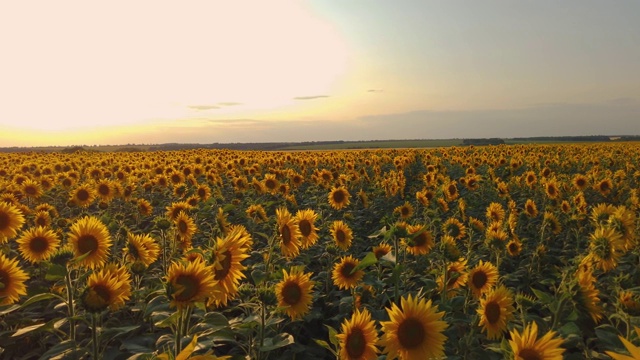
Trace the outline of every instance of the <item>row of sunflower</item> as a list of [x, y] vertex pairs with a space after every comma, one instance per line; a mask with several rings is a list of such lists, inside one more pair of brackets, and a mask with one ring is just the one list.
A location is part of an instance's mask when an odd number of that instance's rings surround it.
[[293, 358], [297, 357], [358, 359], [393, 358], [587, 358], [637, 356], [633, 328], [640, 325], [640, 286], [638, 228], [640, 161], [636, 143], [615, 144], [518, 146], [315, 152], [250, 152], [199, 150], [148, 153], [0, 154], [0, 317], [2, 324], [0, 346], [9, 358], [188, 358]]

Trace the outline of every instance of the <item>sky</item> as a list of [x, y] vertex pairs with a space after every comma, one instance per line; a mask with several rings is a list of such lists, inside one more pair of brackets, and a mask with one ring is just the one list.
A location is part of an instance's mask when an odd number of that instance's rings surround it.
[[640, 2], [636, 0], [600, 1], [587, 0], [537, 1], [342, 0], [126, 1], [93, 2], [69, 0], [47, 1], [0, 1], [0, 146], [49, 146], [108, 144], [278, 142], [346, 140], [427, 139], [585, 135], [640, 135]]

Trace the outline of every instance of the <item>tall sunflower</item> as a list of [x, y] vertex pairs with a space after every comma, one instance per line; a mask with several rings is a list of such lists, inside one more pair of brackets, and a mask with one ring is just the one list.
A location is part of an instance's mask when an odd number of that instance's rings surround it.
[[151, 204], [148, 200], [144, 199], [138, 199], [136, 203], [139, 214], [143, 216], [148, 216], [152, 214], [153, 210], [153, 208]]
[[409, 225], [406, 227], [406, 231], [409, 237], [404, 239], [403, 239], [402, 243], [406, 245], [406, 251], [411, 254], [416, 255], [424, 255], [428, 254], [435, 244], [434, 240], [433, 235], [424, 225]]
[[87, 280], [87, 284], [81, 296], [81, 303], [89, 312], [100, 312], [107, 309], [116, 310], [124, 305], [126, 300], [130, 298], [131, 293], [130, 276], [124, 267], [112, 264], [98, 271], [93, 272]]
[[25, 219], [21, 211], [15, 206], [11, 204], [4, 202], [0, 202], [0, 244], [16, 236], [17, 235], [17, 231], [21, 228], [25, 221]]
[[43, 193], [43, 190], [40, 183], [36, 181], [30, 179], [26, 179], [21, 185], [22, 193], [28, 198], [32, 198], [37, 199], [41, 197]]
[[350, 255], [349, 256], [343, 257], [339, 263], [335, 264], [332, 273], [332, 278], [335, 285], [342, 289], [349, 289], [355, 287], [364, 275], [364, 271], [362, 270], [353, 271], [358, 264], [359, 264], [359, 260], [354, 258]]
[[348, 250], [351, 245], [353, 238], [353, 233], [351, 229], [347, 224], [340, 220], [337, 220], [332, 223], [330, 230], [333, 239], [339, 248], [345, 251]]
[[328, 195], [328, 199], [330, 206], [336, 210], [339, 210], [349, 205], [350, 203], [350, 195], [346, 188], [342, 187], [334, 187]]
[[88, 253], [90, 254], [77, 263], [80, 266], [84, 266], [93, 269], [100, 267], [105, 263], [109, 254], [112, 243], [107, 227], [98, 219], [92, 216], [86, 216], [71, 225], [68, 235], [68, 240], [71, 245], [76, 258]]
[[160, 252], [160, 247], [151, 236], [144, 234], [137, 234], [127, 233], [127, 244], [123, 249], [124, 254], [126, 259], [131, 262], [140, 261], [146, 266], [150, 265], [158, 259]]
[[18, 249], [23, 258], [33, 263], [37, 263], [46, 260], [55, 253], [59, 246], [60, 240], [55, 232], [48, 228], [38, 226], [24, 231], [18, 239], [17, 238]]
[[620, 234], [613, 229], [606, 227], [598, 227], [590, 237], [589, 251], [589, 255], [595, 262], [596, 266], [606, 272], [616, 268], [618, 263], [619, 258], [623, 255], [625, 247], [625, 243]]
[[502, 205], [498, 203], [494, 202], [493, 202], [487, 207], [486, 212], [486, 216], [489, 222], [501, 222], [504, 220], [505, 216], [505, 211]]
[[556, 337], [555, 331], [548, 331], [545, 335], [538, 339], [538, 328], [536, 323], [533, 322], [525, 326], [522, 333], [515, 329], [510, 332], [510, 338], [509, 343], [514, 355], [514, 360], [527, 360], [531, 359], [544, 360], [562, 360], [564, 350], [561, 346], [564, 339]]
[[218, 238], [213, 253], [214, 280], [216, 281], [215, 290], [218, 293], [216, 297], [211, 299], [210, 303], [213, 303], [216, 307], [221, 306], [226, 306], [227, 302], [235, 297], [238, 291], [239, 281], [245, 277], [243, 272], [247, 267], [240, 263], [250, 256], [245, 251], [251, 246], [246, 243], [251, 242], [251, 238], [244, 228], [236, 226], [232, 228], [224, 238]]
[[405, 220], [409, 218], [413, 215], [414, 211], [414, 209], [412, 205], [407, 201], [402, 205], [397, 207], [396, 207], [393, 212], [401, 217], [402, 220]]
[[446, 337], [442, 332], [446, 329], [447, 323], [441, 319], [445, 312], [438, 312], [437, 306], [432, 306], [431, 300], [414, 298], [410, 295], [406, 298], [401, 298], [401, 308], [394, 303], [387, 309], [390, 321], [381, 322], [383, 335], [380, 342], [384, 348], [383, 353], [387, 354], [388, 359], [394, 359], [398, 358], [402, 360], [444, 358], [444, 344]]
[[378, 349], [375, 347], [379, 340], [375, 325], [375, 321], [371, 319], [371, 315], [366, 308], [361, 313], [357, 308], [350, 319], [345, 319], [342, 325], [342, 332], [336, 336], [339, 342], [340, 352], [340, 359], [351, 360], [373, 360], [377, 359]]
[[116, 195], [116, 192], [114, 187], [114, 183], [110, 180], [102, 179], [95, 184], [95, 191], [100, 200], [105, 203], [109, 203], [113, 200]]
[[485, 293], [489, 292], [495, 285], [499, 277], [498, 269], [490, 262], [484, 262], [480, 260], [476, 267], [469, 272], [468, 285], [472, 292], [475, 298], [480, 298]]
[[299, 254], [301, 245], [300, 238], [300, 231], [298, 226], [292, 217], [289, 211], [284, 207], [276, 208], [276, 219], [278, 231], [280, 239], [280, 246], [283, 255], [288, 258], [294, 258]]
[[216, 296], [215, 288], [216, 282], [214, 278], [215, 269], [211, 266], [208, 266], [199, 258], [191, 262], [186, 263], [180, 262], [173, 262], [169, 268], [165, 277], [167, 297], [171, 300], [170, 305], [173, 307], [183, 308], [191, 305], [196, 302], [200, 302], [208, 298]]
[[[461, 258], [457, 261], [449, 263], [447, 266], [447, 282], [446, 291], [450, 292], [459, 288], [465, 285], [468, 279], [468, 273], [466, 269], [467, 260]], [[438, 288], [441, 292], [444, 290], [444, 277], [442, 274], [437, 280]]]
[[307, 209], [305, 210], [299, 210], [296, 214], [294, 219], [298, 226], [300, 231], [301, 248], [305, 249], [315, 244], [318, 238], [317, 229], [314, 224], [318, 216], [313, 209]]
[[531, 199], [528, 199], [525, 204], [524, 209], [524, 213], [529, 217], [535, 217], [538, 215], [538, 211], [536, 203]]
[[283, 268], [283, 280], [278, 283], [275, 288], [275, 292], [278, 300], [278, 306], [283, 309], [292, 320], [302, 317], [309, 311], [312, 301], [312, 292], [314, 285], [310, 278], [311, 274], [306, 274], [298, 268], [294, 268], [288, 273]]
[[18, 260], [5, 257], [4, 255], [0, 253], [0, 284], [3, 284], [0, 288], [0, 306], [9, 305], [18, 301], [20, 296], [27, 295], [25, 283], [29, 278], [28, 274], [21, 269], [18, 264]]
[[443, 233], [452, 237], [457, 240], [463, 239], [466, 235], [466, 227], [456, 218], [451, 217], [446, 220], [442, 226]]
[[479, 326], [482, 326], [482, 331], [487, 333], [488, 339], [493, 340], [501, 338], [507, 329], [508, 322], [513, 318], [514, 309], [513, 304], [514, 300], [512, 292], [504, 286], [500, 286], [487, 294], [485, 297], [480, 300], [480, 304], [477, 311], [480, 317]]
[[180, 202], [175, 202], [170, 205], [171, 206], [166, 207], [167, 212], [166, 213], [167, 218], [168, 218], [174, 222], [183, 211], [186, 215], [192, 208], [193, 207], [186, 202], [182, 201]]

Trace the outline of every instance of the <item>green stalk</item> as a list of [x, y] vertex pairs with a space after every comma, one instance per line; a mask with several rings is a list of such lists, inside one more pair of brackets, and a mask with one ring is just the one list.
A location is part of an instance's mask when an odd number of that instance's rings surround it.
[[71, 278], [71, 270], [67, 269], [67, 273], [65, 277], [66, 283], [67, 297], [67, 301], [69, 317], [70, 330], [69, 334], [69, 338], [75, 343], [76, 334], [75, 331], [75, 311], [73, 301], [73, 297], [74, 291]]
[[93, 359], [99, 359], [99, 346], [98, 327], [97, 329], [98, 323], [98, 318], [99, 314], [95, 313], [93, 314], [92, 315], [92, 349]]

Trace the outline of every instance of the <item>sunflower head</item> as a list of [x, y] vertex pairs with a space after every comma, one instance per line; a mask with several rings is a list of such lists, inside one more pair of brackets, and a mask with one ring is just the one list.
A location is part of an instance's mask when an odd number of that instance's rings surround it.
[[0, 306], [9, 305], [18, 301], [20, 296], [27, 295], [25, 283], [30, 277], [20, 268], [16, 259], [11, 259], [6, 257], [0, 253], [0, 285]]
[[197, 302], [203, 301], [207, 298], [216, 296], [215, 288], [216, 282], [213, 275], [215, 272], [213, 266], [208, 266], [201, 260], [197, 260], [185, 264], [181, 262], [173, 262], [169, 268], [165, 278], [167, 295], [171, 301], [171, 307], [185, 307]]
[[57, 234], [49, 228], [41, 227], [39, 226], [34, 228], [24, 231], [16, 242], [18, 243], [18, 248], [23, 258], [33, 263], [37, 263], [46, 260], [56, 252], [59, 246], [60, 242]]
[[499, 276], [498, 269], [491, 263], [480, 260], [477, 266], [469, 272], [468, 283], [469, 288], [472, 290], [474, 297], [479, 298], [483, 294], [489, 292], [497, 282]]
[[564, 350], [561, 346], [564, 340], [556, 336], [555, 331], [550, 331], [538, 339], [538, 328], [536, 322], [532, 322], [524, 327], [521, 334], [516, 328], [510, 332], [510, 337], [509, 344], [516, 360], [523, 360], [534, 359], [549, 360], [562, 359], [562, 355]]
[[477, 311], [480, 317], [479, 327], [481, 326], [483, 332], [486, 332], [487, 336], [490, 340], [501, 338], [507, 329], [508, 322], [513, 318], [513, 313], [515, 309], [513, 305], [514, 300], [512, 292], [502, 285], [487, 294], [485, 297], [480, 300], [480, 305]]
[[278, 300], [278, 305], [286, 312], [289, 317], [294, 320], [305, 315], [309, 311], [312, 301], [312, 291], [314, 284], [310, 280], [311, 274], [305, 274], [300, 268], [292, 268], [288, 274], [286, 270], [283, 270], [283, 280], [276, 285], [275, 290], [276, 296]]
[[354, 271], [356, 267], [359, 263], [359, 260], [354, 258], [350, 255], [349, 256], [343, 257], [339, 263], [335, 264], [332, 273], [332, 278], [335, 285], [342, 289], [350, 289], [355, 287], [364, 275], [364, 271], [362, 269]]
[[328, 201], [332, 208], [339, 210], [349, 205], [350, 203], [350, 195], [346, 188], [342, 187], [337, 187], [332, 189], [328, 196]]
[[340, 354], [340, 359], [351, 360], [368, 360], [377, 359], [378, 350], [375, 345], [379, 342], [377, 331], [375, 327], [375, 321], [371, 319], [371, 314], [365, 308], [361, 313], [357, 308], [350, 319], [345, 319], [342, 325], [342, 332], [336, 336], [339, 342]]
[[68, 240], [72, 247], [75, 257], [78, 258], [84, 255], [86, 256], [76, 264], [83, 266], [93, 269], [100, 267], [106, 262], [112, 244], [109, 232], [106, 226], [97, 218], [91, 216], [87, 216], [77, 221], [71, 225], [68, 235]]
[[16, 236], [19, 229], [21, 228], [25, 221], [23, 214], [18, 207], [8, 203], [4, 202], [0, 202], [0, 243], [8, 240]]

